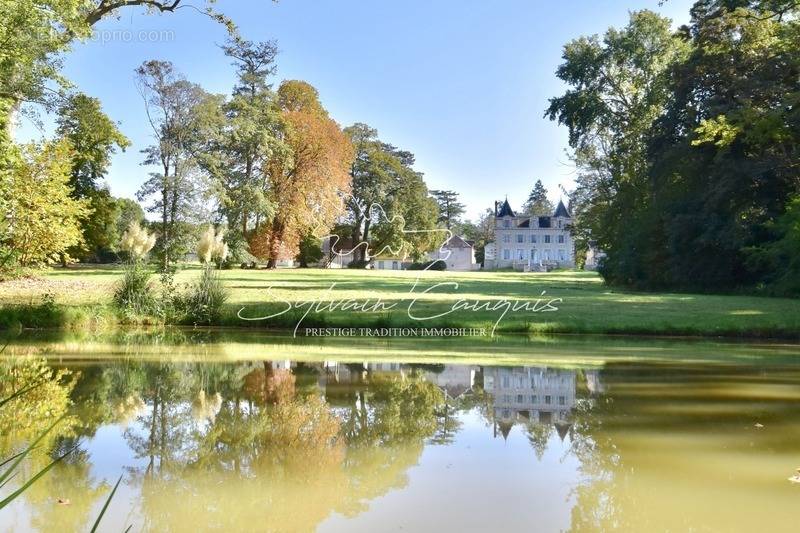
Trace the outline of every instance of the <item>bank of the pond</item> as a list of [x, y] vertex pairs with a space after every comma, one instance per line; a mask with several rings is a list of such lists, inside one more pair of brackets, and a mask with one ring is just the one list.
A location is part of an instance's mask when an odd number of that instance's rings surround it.
[[[497, 333], [555, 333], [704, 336], [800, 339], [800, 301], [795, 299], [732, 295], [710, 295], [619, 291], [605, 286], [597, 274], [584, 272], [525, 273], [506, 272], [396, 272], [297, 269], [272, 271], [232, 270], [219, 272], [231, 296], [213, 326], [290, 330], [297, 328], [299, 336], [308, 328], [475, 328]], [[112, 306], [109, 298], [122, 272], [114, 267], [82, 267], [50, 270], [39, 279], [0, 283], [0, 328], [50, 328], [83, 329], [111, 327], [131, 322], [130, 317], [122, 317]], [[188, 284], [198, 275], [199, 268], [183, 268], [176, 277], [177, 286]], [[134, 321], [148, 323], [165, 322], [157, 317], [139, 317]], [[180, 321], [191, 326], [191, 317]]]

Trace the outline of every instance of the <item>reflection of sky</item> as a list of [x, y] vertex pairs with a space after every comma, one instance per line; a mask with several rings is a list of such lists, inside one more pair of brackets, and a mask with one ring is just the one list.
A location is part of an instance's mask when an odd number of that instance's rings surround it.
[[556, 531], [568, 529], [570, 525], [571, 489], [579, 482], [578, 461], [567, 453], [569, 443], [553, 432], [541, 460], [537, 460], [525, 433], [520, 426], [513, 428], [506, 441], [501, 437], [493, 438], [491, 429], [480, 415], [474, 410], [459, 416], [463, 426], [449, 446], [427, 446], [417, 465], [407, 472], [409, 483], [403, 490], [395, 490], [368, 503], [368, 510], [351, 519], [335, 514], [321, 524], [318, 531], [360, 531], [367, 532], [401, 530], [408, 531], [494, 531], [500, 528], [504, 531]]
[[[578, 462], [569, 452], [569, 435], [563, 440], [553, 430], [541, 458], [537, 459], [523, 420], [514, 425], [505, 439], [476, 407], [468, 411], [451, 410], [450, 415], [459, 422], [448, 444], [426, 444], [416, 464], [403, 472], [407, 482], [381, 496], [364, 502], [364, 511], [350, 518], [334, 512], [319, 524], [319, 531], [438, 530], [493, 530], [499, 526], [505, 531], [529, 530], [531, 523], [544, 530], [564, 530], [570, 526], [571, 490], [579, 483]], [[148, 524], [142, 510], [142, 476], [149, 463], [149, 456], [137, 457], [130, 440], [133, 436], [146, 441], [150, 431], [145, 422], [152, 414], [152, 404], [148, 403], [127, 424], [119, 422], [101, 425], [89, 436], [80, 440], [89, 465], [89, 478], [94, 487], [104, 486], [87, 514], [87, 529], [99, 514], [107, 496], [120, 474], [125, 475], [103, 519], [102, 530], [121, 531], [133, 523], [135, 530]], [[425, 379], [454, 394], [471, 394], [478, 366], [442, 365], [440, 371], [424, 371]], [[6, 518], [13, 517], [12, 521], [0, 520], [0, 532], [34, 530], [29, 507], [23, 497], [6, 509]], [[483, 367], [487, 375], [530, 374], [568, 381], [570, 394], [567, 411], [574, 405], [574, 372], [522, 368], [494, 369]], [[344, 366], [334, 365], [318, 375], [319, 394], [325, 394], [326, 382], [357, 383], [361, 373]], [[174, 411], [187, 415], [172, 419], [180, 424], [189, 424], [197, 430], [207, 431], [209, 422], [191, 419], [192, 404], [180, 400], [171, 404]], [[398, 364], [369, 364], [369, 372], [403, 380], [410, 369]], [[175, 464], [185, 464], [189, 457], [181, 457], [184, 450], [173, 449]], [[70, 499], [68, 494], [52, 494], [51, 499], [43, 504], [56, 506], [58, 498]], [[179, 466], [167, 476], [183, 477]], [[188, 476], [181, 482], [190, 484], [192, 478]], [[160, 462], [156, 452], [156, 468]]]

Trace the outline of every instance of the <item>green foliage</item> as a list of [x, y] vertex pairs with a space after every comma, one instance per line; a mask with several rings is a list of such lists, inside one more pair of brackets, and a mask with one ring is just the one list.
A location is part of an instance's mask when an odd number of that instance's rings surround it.
[[432, 260], [434, 261], [417, 262], [411, 263], [408, 268], [408, 270], [428, 270], [445, 271], [447, 268], [446, 261], [440, 260]]
[[450, 229], [458, 223], [461, 215], [465, 212], [465, 207], [463, 203], [458, 202], [458, 192], [450, 190], [431, 190], [430, 193], [437, 203], [439, 213], [438, 222], [443, 223], [446, 228]]
[[548, 192], [541, 180], [537, 180], [533, 188], [530, 193], [528, 198], [523, 207], [524, 212], [531, 215], [543, 215], [548, 216], [553, 214], [555, 207], [548, 198]]
[[633, 13], [627, 28], [609, 31], [602, 37], [581, 38], [565, 46], [565, 61], [556, 74], [571, 87], [562, 97], [553, 98], [547, 115], [570, 128], [570, 142], [579, 174], [573, 198], [576, 217], [574, 231], [577, 242], [596, 241], [607, 256], [600, 271], [608, 282], [640, 287], [709, 290], [727, 290], [775, 283], [788, 289], [796, 273], [781, 244], [770, 245], [787, 237], [783, 220], [791, 201], [800, 191], [796, 168], [800, 153], [800, 25], [797, 18], [800, 3], [786, 2], [700, 0], [692, 7], [692, 24], [673, 34], [666, 20], [646, 11]]
[[218, 273], [212, 266], [208, 265], [202, 269], [201, 277], [190, 287], [189, 292], [181, 304], [181, 310], [185, 315], [184, 321], [194, 324], [212, 325], [219, 322], [224, 305], [229, 297], [229, 293]]
[[207, 109], [215, 108], [218, 98], [205, 92], [199, 85], [189, 82], [168, 62], [151, 60], [143, 63], [136, 71], [136, 79], [145, 98], [146, 107], [157, 142], [146, 149], [144, 164], [154, 166], [159, 169], [152, 173], [136, 194], [139, 201], [152, 200], [146, 210], [159, 216], [156, 254], [159, 258], [162, 270], [166, 270], [191, 248], [190, 227], [195, 215], [200, 188], [197, 182], [199, 163], [197, 155], [205, 141]]
[[99, 181], [103, 179], [107, 172], [111, 158], [118, 148], [124, 151], [130, 145], [130, 141], [119, 131], [116, 125], [102, 110], [99, 100], [79, 93], [72, 96], [59, 108], [58, 113], [56, 134], [61, 138], [68, 140], [73, 150], [71, 177], [70, 184], [76, 196], [80, 198], [88, 196], [102, 187]]
[[320, 239], [313, 235], [310, 234], [303, 237], [300, 242], [299, 248], [299, 252], [296, 258], [300, 266], [304, 268], [317, 263], [322, 259], [323, 255], [321, 247]]
[[492, 209], [487, 208], [480, 216], [476, 223], [468, 220], [458, 225], [456, 229], [456, 233], [473, 242], [477, 264], [483, 264], [485, 257], [485, 248], [486, 244], [494, 240], [495, 218]]
[[764, 279], [769, 284], [771, 291], [781, 294], [800, 295], [800, 197], [795, 197], [790, 201], [785, 213], [770, 227], [775, 238], [763, 244], [755, 246], [747, 250], [747, 263], [753, 270], [764, 272]]
[[11, 258], [24, 266], [37, 266], [57, 261], [70, 248], [82, 242], [80, 222], [91, 213], [87, 200], [73, 199], [69, 185], [72, 150], [68, 142], [63, 140], [57, 143], [31, 144], [23, 146], [7, 179], [0, 183], [4, 223], [0, 245], [5, 264]]
[[142, 262], [134, 261], [125, 266], [123, 277], [120, 281], [113, 295], [113, 301], [118, 310], [122, 312], [126, 318], [135, 320], [156, 314], [158, 303], [153, 285], [151, 281], [152, 273]]
[[[436, 228], [439, 214], [436, 201], [430, 197], [421, 173], [413, 170], [414, 156], [410, 152], [404, 151], [379, 140], [377, 131], [365, 124], [357, 123], [345, 130], [354, 146], [356, 156], [351, 168], [352, 192], [347, 200], [348, 218], [352, 225], [351, 239], [354, 243], [369, 242], [374, 254], [391, 241], [393, 249], [399, 249], [400, 244], [405, 244], [406, 253], [419, 258], [436, 245], [439, 236], [425, 232]], [[403, 218], [403, 229], [408, 231], [400, 238], [396, 226], [400, 222], [389, 220], [398, 214]], [[355, 251], [356, 259], [363, 259], [363, 247]], [[372, 239], [373, 228], [379, 235], [376, 239]], [[373, 244], [373, 240], [382, 241]]]

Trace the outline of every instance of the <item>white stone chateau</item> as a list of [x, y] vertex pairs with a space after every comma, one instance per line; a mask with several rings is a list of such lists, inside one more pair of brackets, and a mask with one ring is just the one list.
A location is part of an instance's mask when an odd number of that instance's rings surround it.
[[560, 200], [552, 216], [515, 215], [506, 198], [503, 203], [495, 202], [495, 241], [487, 246], [485, 268], [511, 268], [522, 270], [540, 271], [560, 267], [571, 268], [575, 265], [573, 240], [569, 230], [572, 218], [566, 206]]

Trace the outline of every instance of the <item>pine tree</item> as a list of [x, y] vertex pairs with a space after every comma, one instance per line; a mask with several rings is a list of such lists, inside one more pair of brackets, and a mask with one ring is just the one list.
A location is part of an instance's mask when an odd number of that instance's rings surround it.
[[548, 193], [541, 180], [537, 180], [534, 187], [531, 191], [527, 200], [523, 206], [523, 211], [530, 215], [548, 215], [552, 214], [554, 210], [554, 206], [547, 197]]

